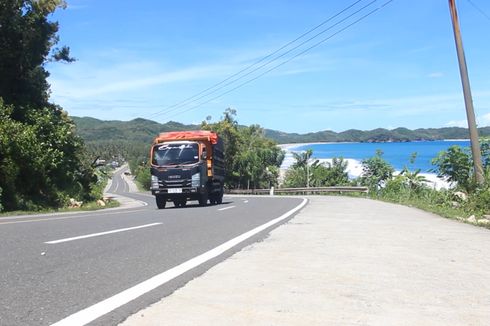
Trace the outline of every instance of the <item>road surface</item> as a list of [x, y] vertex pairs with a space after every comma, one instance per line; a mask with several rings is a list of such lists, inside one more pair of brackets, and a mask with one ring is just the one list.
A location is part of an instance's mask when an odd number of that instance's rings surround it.
[[[133, 198], [141, 202], [127, 209], [111, 209], [94, 212], [8, 217], [0, 218], [0, 325], [50, 325], [61, 321], [73, 326], [74, 320], [83, 324], [89, 322], [93, 325], [115, 325], [133, 313], [166, 296], [245, 246], [265, 238], [270, 230], [291, 216], [295, 208], [304, 203], [302, 198], [287, 198], [225, 197], [223, 205], [199, 207], [196, 202], [190, 202], [187, 208], [175, 208], [170, 204], [166, 210], [158, 210], [151, 194], [129, 193], [130, 187], [121, 177], [121, 169], [114, 177], [109, 192]], [[236, 241], [213, 256], [209, 251], [281, 216], [282, 220], [273, 225], [265, 225], [265, 229], [236, 244]], [[133, 287], [142, 294], [134, 297], [124, 295], [123, 301], [111, 306], [105, 301]], [[93, 320], [81, 319], [75, 314], [102, 302], [104, 306], [99, 316], [91, 310], [87, 312]], [[169, 278], [165, 273], [197, 257], [205, 257], [187, 269], [181, 267], [167, 282], [161, 278]], [[160, 283], [153, 283], [148, 290], [141, 290], [141, 284], [155, 276], [160, 277]], [[64, 319], [75, 315], [75, 319]]]

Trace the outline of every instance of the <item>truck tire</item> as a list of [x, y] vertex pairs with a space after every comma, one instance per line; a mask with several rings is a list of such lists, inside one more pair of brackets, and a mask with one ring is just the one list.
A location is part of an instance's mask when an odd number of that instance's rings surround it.
[[202, 206], [206, 206], [207, 204], [208, 198], [208, 194], [207, 192], [202, 194], [201, 194], [198, 201], [199, 201], [199, 205]]
[[223, 188], [218, 195], [216, 201], [217, 204], [222, 204], [223, 200], [223, 197], [224, 193]]
[[223, 186], [221, 186], [220, 190], [216, 195], [216, 204], [222, 204], [223, 200], [224, 190]]
[[155, 197], [156, 201], [156, 206], [157, 204], [158, 209], [164, 209], [166, 205], [166, 198], [164, 196], [160, 195], [156, 195]]

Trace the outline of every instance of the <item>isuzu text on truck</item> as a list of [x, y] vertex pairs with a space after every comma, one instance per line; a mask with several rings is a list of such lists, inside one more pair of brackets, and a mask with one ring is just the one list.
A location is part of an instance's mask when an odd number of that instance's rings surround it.
[[188, 200], [198, 200], [201, 206], [207, 205], [208, 199], [211, 204], [221, 204], [223, 199], [224, 169], [224, 151], [222, 141], [216, 133], [208, 131], [161, 132], [154, 140], [150, 151], [151, 169], [151, 190], [156, 199], [156, 204], [159, 209], [165, 208], [167, 201], [172, 201], [176, 207], [185, 206]]

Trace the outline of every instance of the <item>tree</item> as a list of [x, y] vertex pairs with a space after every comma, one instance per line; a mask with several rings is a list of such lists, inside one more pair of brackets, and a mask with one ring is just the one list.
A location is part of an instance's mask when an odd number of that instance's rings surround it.
[[473, 172], [472, 166], [473, 166], [471, 154], [467, 148], [462, 148], [459, 146], [455, 145], [448, 148], [448, 150], [440, 152], [437, 157], [432, 160], [432, 164], [436, 166], [434, 170], [440, 178], [445, 178], [451, 182], [456, 182], [458, 186], [467, 191], [471, 191], [474, 186], [472, 179]]
[[225, 167], [226, 171], [225, 182], [226, 186], [230, 188], [262, 188], [277, 184], [278, 168], [282, 162], [284, 154], [274, 141], [267, 139], [264, 135], [264, 130], [258, 125], [252, 125], [248, 127], [239, 126], [236, 117], [236, 111], [228, 107], [225, 111], [220, 121], [212, 124], [208, 118], [201, 125], [202, 129], [215, 131], [222, 137], [225, 147]]
[[298, 152], [292, 152], [293, 156], [296, 161], [293, 165], [293, 168], [305, 168], [311, 158], [311, 157], [313, 153], [312, 149], [307, 149], [306, 151]]
[[43, 65], [48, 61], [73, 61], [69, 54], [69, 48], [65, 47], [53, 49], [58, 40], [57, 36], [58, 24], [48, 20], [48, 16], [58, 8], [66, 6], [63, 0], [1, 0], [0, 5], [0, 187], [2, 191], [0, 206], [4, 209], [35, 209], [41, 207], [57, 207], [63, 205], [71, 196], [83, 199], [90, 197], [91, 187], [95, 180], [93, 171], [86, 159], [82, 139], [76, 136], [74, 123], [60, 107], [49, 102], [49, 85], [46, 79], [49, 75]]
[[318, 160], [309, 163], [313, 153], [311, 149], [305, 150], [307, 151], [297, 153], [293, 152], [293, 155], [296, 161], [286, 173], [284, 184], [285, 187], [304, 187], [308, 185], [315, 187], [321, 187], [343, 185], [349, 183], [348, 175], [346, 171], [347, 165], [347, 161], [344, 161], [343, 158], [333, 158], [331, 163], [329, 162], [322, 163]]
[[377, 150], [376, 155], [373, 157], [366, 159], [362, 161], [362, 166], [363, 172], [361, 178], [361, 183], [365, 185], [374, 190], [378, 189], [387, 181], [391, 179], [393, 175], [394, 169], [389, 163], [382, 158], [383, 153], [381, 150]]
[[48, 106], [49, 85], [46, 79], [50, 75], [43, 66], [51, 52], [52, 60], [71, 61], [68, 47], [51, 50], [58, 41], [58, 23], [48, 21], [48, 16], [58, 8], [63, 8], [67, 5], [61, 0], [1, 0], [0, 5], [0, 95], [6, 104], [14, 105], [12, 115], [13, 120], [24, 121], [28, 110], [37, 109]]

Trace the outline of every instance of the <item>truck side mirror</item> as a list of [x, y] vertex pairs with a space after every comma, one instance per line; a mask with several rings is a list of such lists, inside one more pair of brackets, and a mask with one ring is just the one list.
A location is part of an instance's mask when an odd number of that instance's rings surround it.
[[207, 158], [207, 156], [206, 152], [203, 152], [201, 156], [202, 160], [206, 160]]

